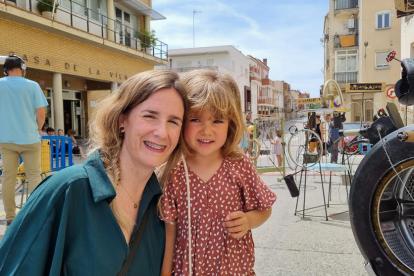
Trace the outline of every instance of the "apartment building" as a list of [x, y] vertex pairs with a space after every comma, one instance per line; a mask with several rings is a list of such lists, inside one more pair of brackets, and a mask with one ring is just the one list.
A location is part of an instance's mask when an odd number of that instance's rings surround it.
[[286, 83], [287, 82], [282, 81], [283, 86], [284, 106], [285, 120], [290, 120], [296, 117], [295, 115], [294, 117], [294, 100], [292, 95], [291, 90], [290, 84]]
[[277, 93], [276, 89], [273, 84], [273, 81], [269, 79], [269, 71], [270, 69], [267, 64], [267, 59], [265, 58], [261, 60], [249, 55], [250, 63], [250, 82], [251, 92], [253, 95], [257, 95], [258, 99], [257, 104], [257, 111], [258, 117], [276, 117], [278, 108], [277, 103]]
[[[401, 37], [401, 21], [397, 18], [393, 0], [329, 0], [329, 11], [325, 18], [324, 27], [324, 74], [325, 82], [330, 79], [336, 80], [340, 86], [344, 97], [344, 103], [341, 103], [342, 107], [351, 107], [350, 117], [352, 121], [372, 121], [374, 112], [378, 109], [385, 106], [387, 102], [396, 102], [396, 99], [387, 97], [386, 91], [394, 86], [400, 75], [400, 64], [394, 61], [389, 63], [385, 60], [388, 54], [392, 50], [399, 52]], [[351, 93], [345, 92], [346, 83], [381, 83], [385, 82], [385, 88], [381, 92]]]
[[[303, 110], [309, 109], [310, 107], [310, 105], [308, 104], [298, 104], [297, 106], [298, 112], [302, 111]], [[299, 92], [298, 97], [300, 99], [310, 98], [310, 94], [309, 93], [305, 93], [298, 91]]]
[[189, 71], [197, 69], [205, 69], [216, 70], [231, 75], [237, 83], [241, 94], [242, 107], [243, 111], [252, 113], [252, 119], [257, 118], [257, 96], [251, 93], [249, 81], [249, 59], [241, 52], [231, 45], [226, 45], [224, 46], [200, 47], [194, 48], [172, 49], [168, 50], [169, 62], [169, 67], [180, 74], [184, 74]]
[[276, 116], [284, 118], [284, 103], [283, 86], [283, 82], [281, 81], [273, 81], [273, 86], [275, 90], [276, 94], [276, 107], [277, 109]]
[[167, 65], [167, 45], [151, 36], [150, 21], [166, 18], [152, 9], [152, 2], [148, 0], [115, 1], [109, 0], [57, 0], [59, 5], [52, 19], [48, 12], [41, 13], [47, 3], [41, 6], [37, 0], [19, 0], [4, 2], [0, 0], [0, 55], [4, 56], [13, 53], [23, 58], [27, 65], [27, 78], [39, 83], [49, 103], [46, 121], [52, 127], [66, 131], [70, 128], [74, 129], [79, 137], [87, 137], [86, 126], [99, 100], [107, 96], [129, 77], [143, 71], [153, 69], [155, 65]]

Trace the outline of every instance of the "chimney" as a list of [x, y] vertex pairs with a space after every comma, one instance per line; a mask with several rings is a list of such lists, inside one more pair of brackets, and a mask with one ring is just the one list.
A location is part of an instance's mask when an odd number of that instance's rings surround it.
[[264, 57], [263, 62], [267, 67], [267, 58], [265, 58]]

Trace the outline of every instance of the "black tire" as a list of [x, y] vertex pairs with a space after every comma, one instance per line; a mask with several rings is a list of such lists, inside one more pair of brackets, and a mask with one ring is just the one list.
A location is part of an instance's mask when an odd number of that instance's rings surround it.
[[[400, 142], [395, 135], [402, 130], [414, 130], [414, 124], [389, 134], [383, 141], [402, 182], [398, 180], [380, 141], [366, 155], [358, 167], [351, 185], [349, 206], [350, 210], [350, 219], [354, 237], [365, 260], [369, 261], [372, 268], [377, 275], [414, 275], [414, 197], [408, 198], [403, 193], [409, 190], [414, 194], [414, 143]], [[413, 205], [412, 211], [407, 209]]]

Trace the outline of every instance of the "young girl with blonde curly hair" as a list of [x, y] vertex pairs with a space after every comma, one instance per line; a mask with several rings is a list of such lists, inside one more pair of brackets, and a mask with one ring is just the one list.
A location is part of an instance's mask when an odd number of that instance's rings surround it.
[[277, 197], [260, 178], [252, 162], [241, 150], [238, 145], [246, 129], [242, 113], [240, 93], [236, 83], [231, 77], [215, 71], [203, 70], [196, 70], [186, 75], [183, 82], [186, 87], [190, 108], [184, 124], [184, 133], [181, 142], [183, 150], [183, 158], [173, 170], [164, 188], [164, 193], [161, 200], [162, 218], [166, 222], [167, 240], [162, 275], [169, 275], [172, 270], [178, 275], [254, 275], [254, 246], [251, 229], [258, 227], [266, 221], [271, 214], [271, 208]]

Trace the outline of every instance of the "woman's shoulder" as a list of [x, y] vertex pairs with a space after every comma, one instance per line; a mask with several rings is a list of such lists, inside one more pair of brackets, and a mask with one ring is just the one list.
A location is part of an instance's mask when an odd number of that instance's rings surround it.
[[85, 182], [88, 182], [88, 176], [83, 166], [84, 165], [75, 165], [64, 169], [54, 174], [49, 176], [42, 181], [35, 190], [41, 190], [42, 194], [49, 195], [51, 194], [56, 195], [65, 191], [70, 188], [72, 189], [80, 186], [75, 184], [82, 183], [82, 186]]

